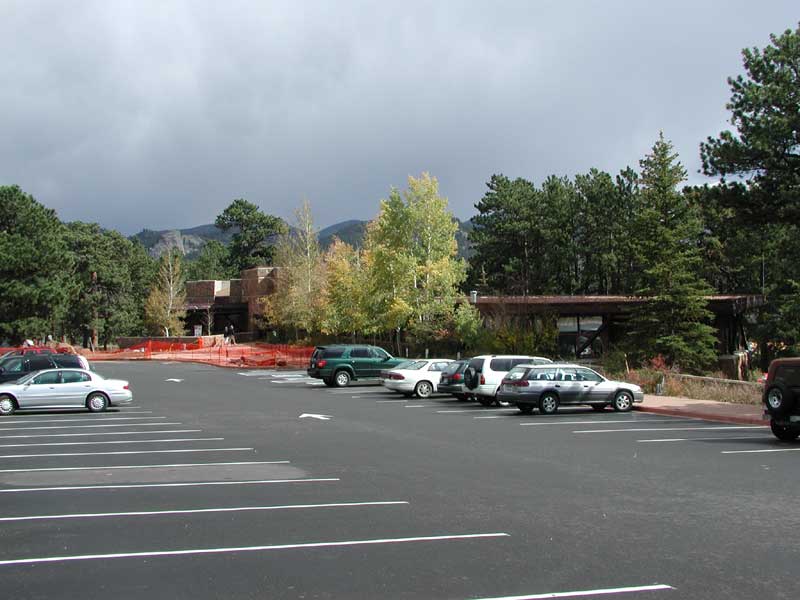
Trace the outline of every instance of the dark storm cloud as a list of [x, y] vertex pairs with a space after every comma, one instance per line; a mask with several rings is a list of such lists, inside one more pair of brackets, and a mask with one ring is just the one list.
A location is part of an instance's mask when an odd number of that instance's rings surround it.
[[0, 184], [17, 183], [66, 219], [90, 220], [131, 233], [143, 227], [166, 228], [209, 223], [233, 198], [244, 197], [285, 218], [307, 197], [321, 226], [347, 218], [371, 218], [391, 186], [404, 187], [407, 175], [428, 171], [437, 176], [456, 216], [469, 217], [492, 172], [540, 181], [549, 174], [570, 175], [596, 167], [612, 171], [637, 163], [663, 128], [697, 183], [698, 142], [725, 127], [726, 77], [741, 72], [740, 48], [768, 43], [768, 34], [797, 26], [795, 2], [764, 2], [756, 12], [749, 2], [429, 2], [366, 3], [346, 2], [19, 2], [0, 3], [0, 121]]

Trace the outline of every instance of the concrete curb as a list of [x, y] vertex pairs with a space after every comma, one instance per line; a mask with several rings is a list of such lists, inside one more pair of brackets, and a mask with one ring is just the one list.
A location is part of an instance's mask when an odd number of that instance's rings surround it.
[[634, 410], [650, 413], [681, 417], [695, 418], [726, 423], [752, 425], [757, 425], [768, 426], [770, 422], [760, 417], [729, 415], [710, 411], [694, 410], [683, 410], [660, 407], [652, 407], [637, 405]]

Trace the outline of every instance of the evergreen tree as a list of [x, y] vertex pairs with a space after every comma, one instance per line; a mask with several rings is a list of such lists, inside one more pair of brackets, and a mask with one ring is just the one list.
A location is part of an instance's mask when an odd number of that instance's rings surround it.
[[285, 232], [285, 225], [280, 218], [262, 212], [258, 206], [243, 199], [236, 199], [217, 217], [215, 225], [223, 231], [234, 230], [230, 246], [230, 252], [231, 266], [238, 272], [252, 267], [272, 264], [274, 252], [274, 237]]
[[630, 338], [639, 351], [642, 359], [662, 355], [668, 363], [692, 371], [702, 370], [710, 365], [716, 358], [714, 329], [708, 324], [712, 316], [704, 297], [712, 291], [699, 275], [701, 261], [698, 243], [701, 231], [701, 222], [695, 209], [677, 189], [687, 176], [683, 166], [679, 163], [670, 143], [660, 134], [650, 153], [641, 162], [642, 207], [635, 232], [640, 275], [639, 295], [649, 299], [633, 313], [630, 325]]
[[59, 329], [66, 313], [68, 295], [74, 287], [72, 272], [72, 257], [67, 248], [64, 227], [53, 210], [46, 208], [17, 186], [0, 186], [0, 285], [0, 338], [8, 338], [13, 342], [19, 342], [26, 338], [60, 333]]

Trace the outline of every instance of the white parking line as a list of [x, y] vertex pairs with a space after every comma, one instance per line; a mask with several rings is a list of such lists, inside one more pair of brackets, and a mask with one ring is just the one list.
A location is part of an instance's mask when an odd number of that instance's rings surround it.
[[159, 443], [191, 442], [200, 441], [222, 441], [226, 438], [218, 437], [210, 438], [180, 438], [144, 440], [123, 440], [101, 441], [62, 442], [29, 443], [19, 444], [1, 444], [0, 448], [42, 447], [45, 446], [70, 446], [122, 444]]
[[[91, 437], [117, 435], [147, 435], [171, 433], [193, 433], [202, 432], [202, 429], [183, 429], [179, 430], [140, 431], [118, 432], [81, 433], [47, 434], [34, 434], [18, 435], [0, 436], [0, 439], [18, 439], [58, 437]], [[160, 425], [166, 425], [164, 422]]]
[[58, 457], [87, 456], [133, 455], [146, 454], [177, 453], [218, 452], [247, 451], [251, 451], [255, 448], [203, 448], [199, 449], [178, 449], [129, 451], [93, 452], [60, 453], [4, 455], [0, 457], [0, 459], [25, 458]]
[[770, 449], [748, 450], [726, 451], [720, 452], [723, 454], [734, 454], [757, 453], [764, 453], [785, 452], [800, 451], [800, 448], [779, 448], [775, 449]]
[[[527, 426], [561, 425], [590, 424], [594, 424], [594, 425], [607, 423], [614, 424], [624, 423], [633, 424], [650, 422], [657, 423], [667, 423], [674, 422], [670, 419], [631, 419], [613, 420], [597, 419], [595, 420], [559, 421], [555, 420], [519, 423], [520, 425]], [[697, 421], [697, 419], [693, 419], [693, 421]]]
[[399, 399], [397, 400], [377, 400], [374, 402], [379, 403], [404, 403], [409, 401], [405, 399]]
[[424, 407], [427, 405], [412, 405], [408, 404], [403, 407], [405, 408], [415, 408]]
[[163, 422], [161, 423], [144, 423], [136, 424], [132, 423], [104, 425], [75, 425], [32, 427], [22, 427], [0, 428], [0, 431], [40, 430], [65, 429], [90, 428], [128, 427], [136, 426], [137, 427], [159, 426], [174, 425], [180, 425], [183, 423], [177, 422]]
[[660, 584], [652, 585], [629, 587], [574, 591], [570, 592], [561, 592], [516, 596], [508, 596], [500, 597], [475, 599], [478, 600], [538, 600], [558, 598], [568, 598], [605, 595], [629, 593], [653, 591], [674, 590], [674, 587]]
[[748, 436], [733, 436], [711, 437], [674, 438], [656, 439], [647, 439], [635, 440], [639, 443], [657, 443], [693, 441], [716, 441], [739, 440], [747, 440], [770, 439], [754, 435]]
[[409, 501], [375, 501], [373, 502], [347, 502], [341, 503], [307, 504], [264, 506], [228, 507], [213, 508], [151, 511], [112, 512], [100, 513], [83, 513], [52, 515], [39, 515], [15, 517], [0, 517], [0, 522], [19, 521], [68, 519], [113, 517], [150, 516], [213, 513], [284, 510], [293, 509], [339, 508], [348, 507], [408, 505]]
[[223, 466], [261, 465], [266, 464], [290, 464], [287, 459], [282, 461], [231, 462], [197, 463], [172, 464], [158, 465], [133, 465], [99, 466], [77, 467], [66, 467], [23, 469], [6, 469], [0, 470], [0, 473], [25, 472], [66, 471], [101, 470], [134, 469], [198, 467]]
[[279, 484], [286, 483], [305, 483], [338, 482], [340, 478], [308, 478], [304, 479], [247, 480], [233, 481], [190, 482], [170, 483], [138, 484], [100, 485], [21, 488], [0, 489], [0, 493], [21, 493], [51, 491], [77, 491], [140, 488], [158, 488], [212, 486], [245, 485]]
[[76, 422], [85, 422], [89, 419], [103, 421], [120, 421], [143, 420], [153, 420], [164, 419], [168, 418], [164, 416], [146, 417], [88, 417], [74, 419], [55, 419], [49, 420], [40, 419], [12, 421], [3, 423], [3, 425], [32, 424], [30, 423], [53, 423]]
[[622, 428], [612, 429], [590, 430], [580, 430], [574, 431], [571, 433], [603, 433], [626, 432], [660, 431], [683, 431], [706, 430], [730, 430], [753, 429], [764, 429], [764, 426], [716, 426], [712, 427], [694, 427], [682, 428], [678, 427], [668, 428]]
[[339, 547], [438, 541], [447, 541], [469, 539], [509, 537], [508, 533], [482, 533], [480, 534], [468, 534], [399, 538], [391, 538], [290, 544], [237, 547], [209, 548], [141, 552], [83, 555], [73, 555], [6, 560], [0, 561], [0, 566], [88, 560], [122, 558], [133, 558], [163, 556], [195, 555], [295, 549], [306, 549], [332, 547]]

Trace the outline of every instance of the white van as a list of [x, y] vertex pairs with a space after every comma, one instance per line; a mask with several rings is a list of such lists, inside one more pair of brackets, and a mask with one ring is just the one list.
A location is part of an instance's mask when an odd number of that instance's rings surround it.
[[488, 406], [496, 403], [505, 406], [509, 403], [500, 403], [497, 399], [497, 390], [504, 377], [511, 369], [520, 364], [539, 365], [553, 363], [550, 359], [542, 357], [517, 355], [485, 355], [472, 358], [465, 372], [465, 385], [483, 406]]

